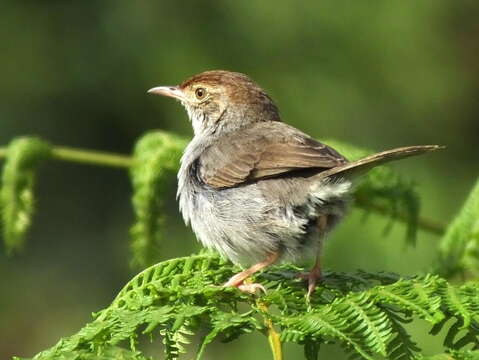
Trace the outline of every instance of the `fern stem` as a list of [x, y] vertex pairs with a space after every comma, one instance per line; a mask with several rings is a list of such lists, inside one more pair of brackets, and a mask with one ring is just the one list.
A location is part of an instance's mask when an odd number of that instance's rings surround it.
[[52, 150], [52, 156], [57, 159], [67, 161], [69, 161], [94, 165], [127, 168], [131, 167], [133, 164], [133, 158], [129, 156], [121, 155], [105, 152], [101, 152], [81, 149], [77, 149], [66, 147], [54, 147]]
[[[279, 334], [274, 328], [273, 324], [271, 320], [267, 318], [265, 318], [264, 322], [267, 329], [267, 334], [268, 340], [273, 356], [273, 360], [283, 360], [282, 351], [282, 346]], [[262, 312], [267, 313], [268, 311], [267, 305], [262, 302], [258, 300], [256, 303], [258, 307]]]
[[[418, 228], [440, 236], [444, 235], [446, 231], [446, 226], [434, 220], [428, 218], [422, 217], [418, 217]], [[371, 210], [377, 213], [384, 215], [388, 213], [387, 207], [377, 204], [367, 203], [360, 199], [355, 200], [355, 205], [359, 207], [367, 210]], [[397, 217], [399, 220], [407, 222], [408, 218], [406, 214], [402, 213], [398, 213]]]
[[[67, 147], [56, 146], [52, 148], [51, 155], [54, 159], [100, 166], [105, 166], [121, 168], [128, 168], [132, 166], [134, 161], [133, 162], [133, 157], [106, 152], [94, 151], [90, 150]], [[7, 156], [7, 148], [0, 148], [0, 159]]]

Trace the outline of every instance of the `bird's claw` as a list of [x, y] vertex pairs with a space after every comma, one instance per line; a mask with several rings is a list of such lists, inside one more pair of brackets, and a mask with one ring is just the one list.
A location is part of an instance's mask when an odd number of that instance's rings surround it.
[[246, 283], [232, 284], [228, 282], [223, 285], [223, 287], [234, 287], [238, 289], [243, 292], [247, 293], [252, 294], [256, 293], [257, 290], [261, 290], [264, 293], [266, 293], [266, 290], [263, 285], [262, 285], [258, 283]]
[[310, 272], [306, 273], [301, 273], [297, 274], [297, 277], [303, 280], [307, 280], [308, 282], [308, 291], [306, 297], [309, 300], [316, 287], [317, 282], [321, 279], [321, 271], [318, 269], [313, 268]]
[[237, 287], [240, 291], [245, 292], [252, 294], [256, 293], [257, 290], [261, 290], [264, 293], [266, 293], [266, 289], [260, 284], [256, 283], [252, 283], [246, 284], [244, 283], [237, 286]]

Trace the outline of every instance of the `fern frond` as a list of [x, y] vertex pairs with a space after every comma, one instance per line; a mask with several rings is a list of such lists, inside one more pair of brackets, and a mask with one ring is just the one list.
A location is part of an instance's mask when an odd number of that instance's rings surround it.
[[[137, 351], [139, 336], [161, 337], [168, 359], [175, 359], [181, 354], [200, 325], [208, 331], [198, 348], [197, 359], [203, 354], [206, 346], [220, 336], [228, 342], [243, 334], [255, 331], [264, 332], [266, 322], [279, 329], [281, 341], [304, 345], [309, 358], [313, 358], [322, 343], [339, 343], [354, 357], [373, 359], [380, 355], [394, 360], [414, 359], [419, 350], [402, 325], [419, 317], [437, 328], [444, 327], [448, 319], [457, 319], [463, 327], [456, 329], [453, 325], [447, 332], [451, 338], [445, 343], [456, 348], [469, 343], [477, 337], [477, 304], [479, 297], [479, 285], [473, 284], [457, 288], [438, 276], [403, 278], [390, 274], [359, 272], [352, 274], [325, 272], [322, 282], [307, 304], [304, 284], [295, 276], [300, 269], [290, 265], [280, 265], [256, 276], [253, 280], [260, 281], [269, 291], [258, 299], [234, 289], [217, 286], [239, 270], [210, 252], [188, 257], [169, 260], [152, 266], [136, 276], [122, 289], [109, 307], [95, 315], [96, 319], [71, 337], [63, 339], [51, 349], [36, 356], [37, 360], [55, 359], [80, 351], [100, 352], [104, 349], [128, 343], [132, 351]], [[274, 312], [265, 311], [266, 307], [275, 308]], [[465, 319], [469, 319], [469, 326], [463, 326]], [[264, 305], [258, 307], [258, 300]]]
[[409, 311], [435, 325], [445, 317], [440, 310], [441, 298], [437, 293], [439, 285], [444, 281], [436, 276], [427, 275], [423, 278], [400, 280], [392, 286], [381, 286], [376, 289], [377, 296], [385, 303], [397, 305], [404, 311]]
[[479, 298], [475, 297], [476, 293], [473, 288], [467, 286], [455, 287], [445, 283], [439, 289], [443, 305], [446, 311], [461, 319], [463, 323], [463, 328], [469, 327], [473, 318], [479, 319]]
[[49, 157], [51, 150], [49, 144], [37, 138], [31, 137], [21, 137], [12, 141], [8, 147], [6, 155], [6, 161], [3, 170], [0, 193], [0, 204], [2, 223], [3, 236], [6, 249], [9, 254], [19, 250], [23, 247], [25, 236], [31, 225], [31, 221], [34, 211], [34, 195], [33, 191], [35, 180], [35, 173], [38, 166], [42, 161]]
[[211, 313], [210, 327], [211, 329], [203, 339], [198, 350], [196, 359], [199, 360], [202, 356], [206, 346], [212, 342], [219, 334], [223, 334], [225, 343], [233, 340], [243, 334], [251, 333], [253, 331], [262, 329], [262, 327], [252, 315], [252, 311], [241, 314], [234, 312], [220, 312], [216, 311]]
[[388, 318], [391, 323], [392, 337], [387, 347], [387, 359], [394, 360], [411, 360], [416, 359], [420, 349], [407, 332], [402, 325], [403, 324], [411, 322], [411, 318], [404, 317], [404, 315], [395, 312], [388, 306], [383, 306], [383, 309]]
[[349, 296], [342, 299], [342, 303], [337, 307], [345, 309], [341, 314], [346, 314], [347, 318], [351, 320], [350, 327], [361, 334], [365, 339], [369, 345], [373, 353], [377, 353], [382, 355], [386, 355], [387, 344], [390, 338], [391, 332], [391, 325], [386, 314], [371, 301], [371, 296], [367, 293], [361, 293], [356, 296]]
[[460, 349], [469, 344], [474, 344], [479, 350], [479, 297], [477, 291], [477, 284], [468, 284], [457, 287], [445, 283], [440, 286], [439, 292], [442, 299], [442, 308], [447, 317], [441, 322], [436, 325], [430, 332], [436, 335], [452, 318], [454, 322], [450, 327], [447, 332], [444, 342], [445, 347], [452, 349]]
[[189, 320], [183, 321], [185, 320], [181, 316], [176, 318], [176, 321], [170, 326], [159, 331], [159, 333], [163, 338], [164, 350], [167, 360], [174, 360], [178, 358], [181, 354], [186, 353], [185, 345], [191, 343], [187, 337], [195, 334], [189, 328]]
[[350, 328], [347, 317], [343, 317], [334, 310], [336, 304], [323, 307], [316, 311], [284, 319], [281, 323], [282, 327], [291, 328], [297, 331], [306, 337], [316, 338], [326, 338], [338, 340], [343, 344], [352, 348], [365, 359], [373, 359], [371, 350], [367, 343], [366, 339], [357, 338], [355, 333]]
[[167, 190], [168, 180], [174, 178], [179, 167], [179, 160], [186, 143], [186, 139], [164, 132], [157, 131], [148, 133], [138, 140], [134, 152], [134, 164], [131, 169], [130, 173], [134, 191], [133, 202], [136, 218], [136, 222], [132, 227], [130, 231], [132, 239], [131, 246], [133, 256], [132, 264], [137, 267], [144, 267], [150, 265], [159, 259], [159, 246], [163, 237], [162, 228], [165, 222], [163, 203], [164, 195]]
[[477, 181], [461, 210], [449, 227], [440, 244], [439, 249], [439, 259], [435, 270], [441, 275], [447, 277], [463, 274], [475, 278], [479, 277], [479, 181]]

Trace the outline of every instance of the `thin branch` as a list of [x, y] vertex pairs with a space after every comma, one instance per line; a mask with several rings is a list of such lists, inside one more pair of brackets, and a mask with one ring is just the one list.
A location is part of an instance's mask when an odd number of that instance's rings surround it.
[[[119, 168], [129, 168], [133, 165], [134, 161], [133, 157], [118, 154], [81, 149], [66, 147], [52, 147], [52, 158], [59, 160], [101, 166], [107, 166]], [[418, 219], [418, 227], [422, 230], [441, 236], [445, 233], [446, 229], [445, 225], [431, 219], [420, 217]], [[382, 215], [388, 215], [388, 209], [380, 205], [376, 204], [365, 203], [358, 198], [356, 205], [361, 208], [371, 210]], [[7, 148], [0, 148], [0, 159], [7, 157]], [[407, 220], [407, 215], [400, 212], [397, 216], [399, 220], [406, 222]]]

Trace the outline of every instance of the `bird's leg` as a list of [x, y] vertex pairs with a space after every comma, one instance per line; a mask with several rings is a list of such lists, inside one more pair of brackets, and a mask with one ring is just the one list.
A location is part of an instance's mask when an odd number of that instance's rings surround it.
[[260, 270], [272, 264], [277, 261], [280, 255], [279, 251], [269, 255], [265, 260], [259, 263], [255, 264], [249, 268], [241, 272], [236, 274], [229, 279], [223, 286], [224, 287], [233, 286], [231, 287], [236, 287], [242, 291], [252, 293], [259, 289], [265, 292], [267, 292], [261, 284], [254, 283], [248, 284], [244, 284], [244, 281], [249, 277]]
[[[308, 286], [307, 299], [309, 299], [311, 295], [314, 291], [318, 280], [321, 279], [321, 265], [320, 261], [322, 245], [323, 241], [320, 240], [317, 254], [314, 266], [309, 273], [299, 275], [302, 279], [308, 280]], [[323, 237], [326, 231], [328, 223], [328, 215], [323, 215], [318, 218], [317, 226], [321, 237]]]
[[315, 263], [313, 267], [310, 271], [307, 276], [308, 282], [308, 287], [307, 298], [309, 299], [311, 295], [314, 291], [316, 286], [317, 281], [321, 279], [321, 275], [320, 256], [320, 251], [318, 251], [318, 252]]

